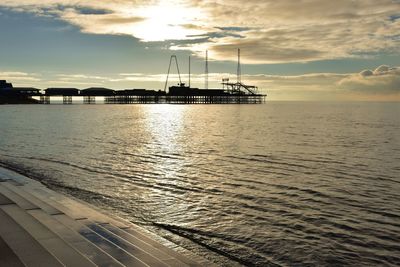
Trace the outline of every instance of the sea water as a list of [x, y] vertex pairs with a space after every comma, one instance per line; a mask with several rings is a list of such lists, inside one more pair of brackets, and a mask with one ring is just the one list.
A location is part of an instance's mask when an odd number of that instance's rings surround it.
[[322, 266], [353, 265], [364, 266], [381, 265], [394, 266], [400, 263], [400, 105], [396, 103], [269, 102], [261, 105], [0, 105], [0, 162], [42, 182], [54, 189], [80, 198], [125, 218], [181, 246], [222, 266], [244, 265], [255, 266]]

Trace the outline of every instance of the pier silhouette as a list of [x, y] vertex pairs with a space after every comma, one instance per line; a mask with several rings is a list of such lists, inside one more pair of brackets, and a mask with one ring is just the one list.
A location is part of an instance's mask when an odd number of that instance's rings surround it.
[[40, 89], [34, 88], [13, 87], [11, 83], [8, 83], [4, 80], [0, 80], [0, 103], [7, 104], [22, 104], [27, 103], [46, 104], [50, 104], [52, 98], [57, 97], [62, 98], [62, 104], [72, 104], [74, 99], [78, 97], [83, 97], [83, 104], [94, 104], [99, 97], [104, 99], [104, 104], [257, 104], [265, 102], [266, 95], [245, 93], [234, 89], [207, 89], [192, 88], [182, 83], [177, 86], [170, 86], [168, 92], [160, 90], [134, 89], [116, 90], [105, 88], [91, 88], [80, 90], [76, 88], [48, 88], [42, 93]]
[[[230, 82], [228, 78], [222, 79], [222, 89], [208, 89], [208, 51], [206, 51], [205, 64], [205, 89], [193, 88], [190, 85], [190, 56], [189, 59], [189, 87], [182, 83], [177, 56], [173, 55], [170, 58], [169, 65], [164, 90], [133, 89], [117, 90], [99, 87], [93, 87], [81, 90], [76, 88], [47, 88], [42, 93], [40, 89], [35, 88], [13, 87], [13, 85], [4, 80], [0, 80], [0, 104], [13, 103], [27, 103], [50, 104], [53, 97], [63, 98], [62, 104], [73, 104], [74, 97], [83, 97], [83, 104], [96, 104], [96, 98], [103, 98], [105, 104], [257, 104], [264, 103], [266, 99], [266, 94], [258, 93], [258, 87], [242, 83], [241, 78], [240, 49], [238, 49], [237, 82]], [[170, 75], [172, 62], [175, 62], [179, 80], [178, 85], [170, 86], [167, 91], [168, 80]]]

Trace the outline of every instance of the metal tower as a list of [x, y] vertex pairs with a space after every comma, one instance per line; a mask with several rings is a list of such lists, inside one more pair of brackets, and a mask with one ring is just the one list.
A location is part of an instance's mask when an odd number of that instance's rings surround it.
[[205, 89], [208, 89], [208, 72], [209, 74], [208, 65], [208, 50], [206, 50], [205, 66]]
[[241, 71], [240, 56], [240, 49], [238, 49], [238, 58], [237, 73], [237, 83], [238, 85], [241, 84]]
[[172, 60], [173, 59], [175, 59], [177, 69], [179, 78], [179, 83], [180, 87], [182, 85], [180, 73], [179, 69], [178, 62], [176, 55], [172, 55], [170, 59], [168, 70], [167, 76], [164, 88], [165, 93], [166, 91], [166, 90], [168, 82], [170, 71]]
[[191, 58], [189, 55], [189, 72], [188, 83], [190, 89], [191, 83]]
[[224, 78], [222, 81], [223, 88], [225, 91], [225, 89], [229, 91], [233, 94], [244, 95], [257, 95], [258, 93], [258, 88], [255, 86], [243, 84], [241, 80], [241, 72], [240, 53], [240, 49], [238, 49], [238, 54], [237, 75], [237, 79], [236, 83], [229, 82], [229, 78]]

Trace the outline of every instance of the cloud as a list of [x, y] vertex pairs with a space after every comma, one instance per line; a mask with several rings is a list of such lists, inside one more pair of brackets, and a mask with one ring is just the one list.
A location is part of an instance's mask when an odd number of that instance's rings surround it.
[[190, 35], [202, 34], [201, 26], [188, 28], [187, 25], [197, 25], [196, 20], [202, 16], [201, 11], [192, 7], [183, 1], [175, 0], [146, 1], [142, 0], [137, 1], [125, 0], [107, 0], [103, 1], [91, 0], [86, 1], [78, 0], [21, 0], [17, 2], [9, 0], [3, 0], [0, 4], [0, 6], [7, 7], [18, 12], [29, 12], [34, 13], [40, 16], [48, 16], [63, 20], [77, 26], [85, 33], [100, 34], [130, 35], [143, 41], [161, 41], [177, 39], [191, 39]]
[[365, 70], [357, 74], [353, 74], [341, 79], [338, 83], [339, 87], [369, 94], [400, 94], [400, 67], [390, 67], [385, 65], [381, 65], [373, 71], [371, 70]]
[[90, 14], [82, 13], [78, 10], [73, 8], [68, 8], [59, 13], [59, 18], [79, 27], [80, 27], [82, 32], [90, 33], [95, 34], [106, 34], [127, 35], [132, 34], [130, 29], [136, 24], [144, 20], [145, 19], [141, 17], [112, 13], [107, 13], [103, 14], [91, 13]]
[[111, 78], [107, 77], [91, 75], [75, 74], [59, 74], [57, 75], [56, 75], [60, 80], [64, 81], [68, 81], [85, 80], [108, 80]]
[[284, 0], [280, 1], [222, 1], [212, 4], [213, 1], [203, 1], [197, 1], [198, 6], [208, 10], [210, 20], [209, 24], [218, 24], [221, 29], [234, 25], [240, 27], [249, 27], [249, 31], [239, 33], [246, 38], [211, 38], [207, 44], [195, 44], [180, 46], [174, 46], [174, 49], [190, 49], [198, 52], [207, 48], [211, 51], [210, 55], [217, 59], [227, 59], [234, 60], [235, 56], [234, 49], [240, 47], [243, 52], [243, 60], [248, 63], [304, 62], [319, 60], [358, 57], [366, 54], [384, 51], [393, 51], [399, 47], [398, 43], [399, 21], [391, 19], [394, 14], [400, 14], [400, 3], [391, 0], [375, 1], [370, 0], [358, 1], [337, 0], [332, 2], [319, 0], [299, 1]]
[[98, 83], [90, 81], [89, 82], [81, 81], [74, 81], [74, 82], [62, 80], [51, 80], [46, 82], [47, 85], [48, 83], [48, 87], [58, 87], [56, 86], [63, 87], [70, 87], [68, 88], [75, 87], [81, 87], [79, 88], [90, 87], [101, 86], [104, 84], [102, 83]]
[[382, 65], [380, 66], [373, 71], [373, 74], [376, 75], [384, 75], [389, 73], [390, 71], [391, 73], [391, 70], [389, 66], [385, 65]]
[[364, 77], [373, 76], [374, 74], [374, 72], [370, 70], [364, 70], [360, 72], [360, 75]]
[[3, 79], [11, 81], [16, 81], [23, 84], [26, 84], [30, 82], [36, 82], [41, 81], [38, 74], [34, 73], [30, 73], [14, 71], [0, 71], [0, 75], [1, 79]]
[[391, 52], [399, 49], [400, 15], [400, 2], [391, 0], [338, 0], [334, 1], [316, 0], [301, 1], [283, 0], [249, 0], [245, 1], [233, 0], [222, 1], [206, 0], [161, 0], [157, 1], [131, 0], [106, 0], [102, 1], [92, 0], [2, 0], [0, 5], [21, 12], [32, 12], [38, 15], [55, 17], [77, 26], [85, 33], [104, 34], [119, 34], [130, 35], [145, 42], [173, 40], [170, 48], [188, 50], [198, 55], [206, 49], [210, 50], [210, 58], [220, 60], [235, 60], [235, 48], [242, 48], [243, 53], [242, 60], [246, 63], [263, 63], [304, 62], [320, 60], [359, 57], [384, 51]]

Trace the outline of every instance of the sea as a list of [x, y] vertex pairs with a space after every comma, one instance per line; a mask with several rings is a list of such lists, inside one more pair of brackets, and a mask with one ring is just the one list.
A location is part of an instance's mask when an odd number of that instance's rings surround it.
[[158, 104], [136, 105], [0, 105], [0, 164], [15, 170], [42, 182], [54, 190], [74, 196], [130, 221], [220, 266], [400, 266], [400, 103], [348, 102], [268, 102], [260, 105], [176, 105]]

